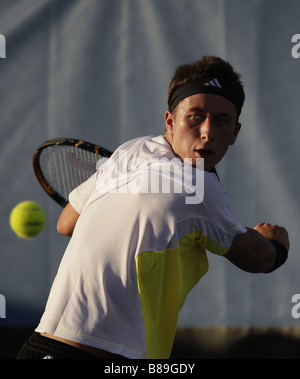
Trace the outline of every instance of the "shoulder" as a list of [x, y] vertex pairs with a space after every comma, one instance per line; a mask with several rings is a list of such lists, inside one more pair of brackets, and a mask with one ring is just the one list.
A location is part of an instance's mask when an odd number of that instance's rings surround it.
[[136, 138], [128, 141], [124, 143], [118, 147], [112, 157], [119, 155], [121, 151], [126, 151], [129, 156], [133, 155], [134, 156], [138, 156], [145, 159], [156, 157], [159, 157], [163, 155], [167, 155], [171, 160], [175, 156], [170, 146], [166, 140], [163, 135], [150, 135]]

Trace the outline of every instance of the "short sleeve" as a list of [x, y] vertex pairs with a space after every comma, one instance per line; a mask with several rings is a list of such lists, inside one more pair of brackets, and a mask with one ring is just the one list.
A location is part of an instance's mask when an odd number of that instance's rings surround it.
[[73, 208], [80, 214], [84, 206], [88, 200], [95, 189], [96, 187], [96, 177], [97, 173], [94, 173], [88, 180], [84, 182], [73, 190], [69, 195], [69, 201]]

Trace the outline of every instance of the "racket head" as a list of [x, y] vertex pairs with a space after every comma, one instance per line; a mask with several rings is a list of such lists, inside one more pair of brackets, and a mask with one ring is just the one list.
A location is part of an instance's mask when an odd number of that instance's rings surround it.
[[69, 193], [96, 172], [96, 168], [99, 164], [99, 160], [109, 158], [112, 154], [112, 152], [98, 145], [81, 140], [72, 138], [54, 138], [43, 142], [35, 151], [33, 157], [33, 169], [38, 181], [47, 194], [56, 202], [63, 207], [68, 203], [68, 197]]

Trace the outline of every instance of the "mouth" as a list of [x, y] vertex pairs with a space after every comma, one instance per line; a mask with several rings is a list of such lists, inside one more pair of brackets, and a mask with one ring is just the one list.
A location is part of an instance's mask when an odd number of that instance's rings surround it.
[[213, 155], [215, 153], [212, 150], [208, 149], [199, 149], [195, 150], [195, 151], [199, 158], [207, 158]]

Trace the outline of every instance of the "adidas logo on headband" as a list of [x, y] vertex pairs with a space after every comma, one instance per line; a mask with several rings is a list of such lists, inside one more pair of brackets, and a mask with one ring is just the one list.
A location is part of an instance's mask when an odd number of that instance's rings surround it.
[[203, 85], [208, 86], [216, 87], [221, 88], [222, 88], [222, 87], [219, 82], [217, 78], [216, 78], [212, 80], [211, 80]]
[[169, 110], [173, 112], [177, 105], [184, 99], [190, 96], [201, 93], [211, 94], [215, 94], [226, 98], [232, 102], [236, 106], [237, 115], [239, 116], [241, 112], [242, 102], [239, 91], [238, 91], [227, 83], [225, 79], [221, 79], [222, 86], [217, 78], [211, 79], [208, 77], [203, 78], [201, 77], [194, 79], [190, 80], [179, 86], [175, 88], [171, 97], [169, 106]]

